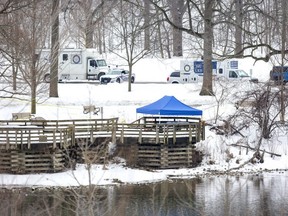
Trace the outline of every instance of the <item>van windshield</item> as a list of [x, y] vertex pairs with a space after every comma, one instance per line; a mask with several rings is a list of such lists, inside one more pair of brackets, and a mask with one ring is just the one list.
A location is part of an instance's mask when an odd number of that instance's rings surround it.
[[103, 59], [99, 60], [97, 60], [97, 65], [100, 67], [106, 67], [107, 65], [105, 60]]
[[245, 71], [241, 70], [236, 70], [239, 76], [242, 77], [249, 77], [249, 76]]

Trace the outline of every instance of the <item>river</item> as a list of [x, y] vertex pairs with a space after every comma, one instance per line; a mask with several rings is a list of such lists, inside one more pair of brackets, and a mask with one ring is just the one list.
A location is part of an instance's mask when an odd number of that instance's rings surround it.
[[96, 186], [69, 188], [22, 188], [8, 189], [2, 188], [1, 193], [0, 214], [6, 216], [55, 215], [59, 216], [63, 215], [87, 216], [91, 215], [120, 216], [183, 216], [199, 215], [235, 216], [239, 215], [260, 216], [283, 216], [288, 215], [288, 172], [275, 172], [270, 173], [236, 176], [212, 176], [203, 178], [185, 179], [176, 179], [155, 183], [132, 185], [122, 185], [103, 187]]

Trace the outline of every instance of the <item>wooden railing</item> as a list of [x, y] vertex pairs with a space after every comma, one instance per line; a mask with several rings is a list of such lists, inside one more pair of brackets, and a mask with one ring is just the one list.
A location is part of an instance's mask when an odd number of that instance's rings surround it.
[[106, 137], [108, 136], [115, 137], [115, 133], [117, 126], [118, 118], [111, 118], [113, 119], [73, 120], [31, 120], [9, 121], [0, 121], [0, 149], [30, 149], [32, 144], [47, 144], [52, 146], [52, 148], [61, 147], [66, 147], [75, 144], [75, 139], [83, 138], [92, 140], [96, 137]]
[[198, 118], [190, 117], [144, 117], [137, 120], [130, 124], [118, 124], [117, 137], [120, 137], [122, 141], [126, 137], [138, 137], [138, 142], [142, 144], [144, 138], [155, 138], [155, 143], [162, 143], [167, 144], [169, 139], [172, 139], [175, 144], [178, 138], [188, 138], [188, 143], [194, 142], [198, 142], [205, 139], [205, 123]]
[[[197, 142], [203, 139], [202, 134], [199, 130], [201, 130], [201, 125], [194, 123], [161, 123], [159, 124], [152, 124], [148, 125], [144, 124], [118, 124], [118, 129], [116, 132], [116, 137], [119, 138], [121, 143], [124, 143], [124, 137], [134, 137], [138, 139], [137, 143], [144, 143], [148, 141], [144, 141], [148, 139], [154, 143], [160, 143], [167, 144], [170, 138], [175, 144], [179, 138], [187, 138], [188, 143], [192, 143], [192, 141]], [[153, 141], [150, 139], [155, 139]]]
[[50, 144], [52, 148], [61, 147], [66, 147], [71, 145], [75, 145], [75, 140], [83, 138], [92, 141], [97, 138], [102, 137], [110, 137], [112, 142], [115, 142], [117, 137], [123, 144], [126, 137], [137, 138], [138, 143], [145, 143], [149, 138], [150, 142], [167, 144], [169, 142], [175, 143], [182, 138], [186, 138], [188, 143], [197, 142], [204, 139], [204, 126], [202, 121], [196, 118], [182, 117], [146, 117], [129, 124], [118, 123], [118, 118], [104, 119], [54, 120], [35, 120], [5, 121], [0, 121], [0, 149], [8, 149], [12, 148], [23, 149], [30, 149], [33, 144]]

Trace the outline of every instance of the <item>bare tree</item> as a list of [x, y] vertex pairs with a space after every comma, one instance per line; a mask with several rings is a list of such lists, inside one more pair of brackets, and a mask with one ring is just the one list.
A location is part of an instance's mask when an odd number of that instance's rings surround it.
[[[263, 162], [264, 162], [263, 157], [265, 151], [261, 150], [263, 139], [270, 139], [272, 136], [274, 131], [279, 127], [280, 113], [282, 112], [280, 107], [280, 91], [268, 84], [266, 85], [259, 85], [256, 89], [251, 91], [247, 91], [244, 95], [236, 95], [237, 98], [242, 98], [237, 105], [238, 109], [235, 115], [231, 116], [226, 121], [235, 132], [243, 136], [244, 136], [241, 131], [250, 127], [251, 126], [256, 126], [258, 132], [256, 145], [251, 147], [251, 143], [246, 143], [247, 149], [251, 149], [255, 151], [252, 157], [237, 167], [232, 169], [237, 169], [252, 161], [254, 161], [256, 158]], [[284, 107], [288, 107], [288, 103], [286, 102]], [[269, 153], [272, 155], [274, 153]], [[287, 92], [284, 94], [287, 95]]]
[[242, 98], [239, 104], [247, 104], [243, 108], [239, 107], [237, 116], [242, 119], [242, 121], [237, 122], [239, 125], [243, 124], [247, 125], [247, 121], [243, 121], [243, 119], [247, 119], [251, 124], [256, 123], [258, 126], [260, 133], [260, 137], [267, 139], [271, 138], [272, 132], [277, 128], [277, 124], [279, 121], [279, 116], [281, 112], [279, 108], [280, 96], [280, 91], [273, 88], [268, 84], [266, 86], [262, 86], [257, 89], [252, 91], [248, 91]]
[[0, 32], [1, 43], [0, 50], [2, 56], [1, 71], [0, 77], [3, 77], [6, 81], [11, 80], [12, 75], [12, 79], [13, 91], [16, 92], [17, 88], [17, 76], [19, 69], [18, 64], [19, 66], [19, 46], [14, 46], [19, 42], [18, 40], [20, 32], [18, 27], [19, 19], [19, 11], [28, 7], [31, 2], [30, 0], [23, 1], [13, 0], [3, 1], [0, 5], [0, 13], [1, 17]]
[[[68, 25], [68, 29], [74, 36], [76, 31], [80, 31], [77, 36], [81, 38], [82, 42], [80, 45], [87, 48], [91, 48], [98, 47], [102, 52], [102, 47], [105, 42], [101, 39], [105, 39], [105, 30], [104, 26], [105, 26], [103, 21], [108, 15], [112, 9], [116, 4], [118, 0], [112, 0], [108, 1], [100, 0], [90, 0], [86, 1], [70, 1], [66, 4], [65, 9], [65, 20]], [[73, 29], [70, 28], [73, 26]], [[97, 35], [97, 38], [94, 37]]]
[[240, 84], [238, 83], [230, 82], [226, 79], [225, 79], [214, 80], [215, 84], [215, 93], [214, 97], [216, 102], [216, 110], [215, 115], [214, 124], [217, 124], [219, 119], [220, 121], [221, 119], [221, 108], [223, 105], [223, 104], [227, 103], [229, 99], [228, 99], [236, 85]]
[[[190, 35], [194, 38], [200, 39], [201, 43], [199, 43], [200, 47], [203, 51], [204, 67], [204, 74], [203, 83], [200, 95], [213, 95], [212, 76], [212, 66], [211, 59], [222, 59], [242, 56], [245, 57], [251, 57], [257, 60], [263, 60], [268, 61], [272, 55], [280, 54], [281, 50], [279, 46], [276, 50], [272, 45], [268, 44], [263, 40], [264, 36], [267, 31], [266, 27], [263, 23], [264, 17], [272, 23], [273, 17], [270, 11], [265, 11], [268, 7], [264, 8], [262, 2], [264, 1], [243, 1], [239, 0], [226, 2], [227, 1], [218, 1], [212, 0], [200, 1], [190, 0], [185, 2], [185, 7], [182, 26], [177, 24], [170, 16], [171, 11], [167, 9], [167, 3], [165, 1], [160, 3], [155, 1], [151, 1], [154, 6], [164, 15], [165, 21], [175, 28]], [[259, 51], [259, 48], [265, 48], [268, 50], [266, 56], [262, 57], [253, 50]]]
[[[198, 3], [200, 2], [188, 1], [186, 3], [187, 13], [187, 25], [183, 26], [181, 25], [177, 25], [174, 21], [170, 19], [169, 14], [167, 13], [165, 8], [155, 2], [152, 1], [154, 6], [162, 12], [164, 16], [166, 21], [176, 29], [187, 33], [194, 37], [196, 37], [203, 40], [204, 45], [203, 49], [204, 65], [204, 72], [203, 83], [200, 95], [213, 95], [212, 76], [212, 54], [213, 32], [213, 28], [215, 24], [213, 22], [213, 17], [214, 9], [216, 5], [216, 0], [205, 0], [204, 4]], [[197, 16], [201, 18], [196, 25], [196, 28], [193, 24], [192, 14], [194, 11]]]
[[[43, 1], [39, 1], [31, 0], [29, 6], [25, 8], [23, 7], [9, 15], [13, 21], [17, 20], [17, 23], [12, 23], [15, 25], [6, 32], [8, 33], [12, 33], [11, 37], [6, 37], [5, 41], [9, 49], [7, 49], [5, 54], [11, 67], [16, 69], [12, 71], [13, 75], [13, 83], [15, 83], [16, 77], [22, 82], [25, 81], [21, 88], [17, 89], [18, 92], [22, 94], [26, 94], [30, 96], [31, 108], [31, 113], [35, 115], [36, 111], [37, 92], [41, 90], [42, 86], [40, 86], [44, 71], [44, 66], [39, 64], [39, 48], [43, 47], [45, 44], [48, 29], [47, 22], [47, 5], [49, 9], [49, 4], [45, 5]], [[14, 31], [17, 37], [16, 39], [13, 35]], [[18, 69], [20, 73], [16, 73]], [[13, 17], [17, 17], [14, 20]], [[26, 86], [28, 86], [28, 91], [26, 87]]]
[[[113, 12], [114, 26], [110, 29], [115, 35], [115, 36], [119, 38], [113, 47], [111, 47], [109, 51], [113, 52], [118, 56], [126, 61], [128, 65], [129, 69], [129, 74], [128, 91], [131, 92], [131, 78], [133, 65], [137, 63], [141, 59], [150, 53], [150, 51], [145, 49], [141, 46], [142, 32], [145, 27], [143, 20], [143, 2], [139, 0], [134, 4], [124, 1], [120, 1], [119, 10]], [[123, 48], [124, 52], [124, 56], [121, 52]], [[139, 7], [140, 4], [142, 7]], [[137, 45], [140, 44], [140, 46]]]

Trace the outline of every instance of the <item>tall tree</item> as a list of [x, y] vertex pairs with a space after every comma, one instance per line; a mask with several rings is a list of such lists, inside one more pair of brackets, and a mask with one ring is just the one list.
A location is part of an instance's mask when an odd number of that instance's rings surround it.
[[183, 56], [182, 39], [182, 32], [180, 28], [182, 28], [183, 18], [185, 8], [184, 7], [184, 0], [168, 0], [172, 18], [174, 25], [178, 26], [176, 27], [173, 26], [173, 56]]
[[[49, 27], [48, 23], [49, 23], [48, 17], [49, 12], [48, 11], [50, 5], [48, 2], [46, 5], [44, 1], [31, 0], [29, 6], [17, 11], [16, 15], [19, 22], [14, 24], [16, 25], [12, 28], [17, 32], [18, 39], [13, 44], [10, 40], [9, 46], [14, 48], [8, 50], [17, 50], [17, 52], [10, 52], [11, 58], [16, 60], [17, 67], [19, 67], [19, 74], [17, 74], [17, 79], [21, 80], [21, 86], [19, 85], [17, 92], [22, 94], [30, 96], [31, 111], [32, 115], [36, 113], [36, 107], [38, 99], [37, 95], [41, 92], [46, 91], [45, 86], [40, 85], [43, 80], [43, 75], [45, 71], [45, 66], [40, 64], [39, 65], [40, 60], [39, 56], [41, 48], [46, 45], [44, 44], [47, 40], [47, 34]], [[15, 63], [13, 61], [10, 63]], [[10, 37], [14, 39], [14, 37]], [[14, 56], [12, 55], [17, 54]]]
[[[99, 47], [99, 50], [101, 50], [103, 36], [105, 33], [105, 29], [102, 27], [105, 26], [103, 21], [107, 16], [116, 4], [118, 0], [112, 0], [108, 1], [100, 0], [89, 0], [85, 1], [69, 1], [66, 7], [68, 12], [72, 16], [65, 16], [65, 20], [69, 17], [73, 20], [70, 22], [65, 21], [70, 25], [72, 22], [76, 29], [71, 30], [71, 26], [68, 26], [69, 31], [73, 32], [75, 34], [76, 31], [79, 31], [78, 36], [80, 36], [82, 43], [85, 48], [92, 48]], [[95, 35], [99, 36], [96, 40]], [[100, 33], [103, 35], [99, 34], [99, 29], [101, 29]]]
[[151, 4], [149, 0], [143, 0], [144, 2], [144, 28], [145, 26], [144, 31], [144, 49], [149, 50], [150, 50], [150, 17], [151, 19], [150, 8]]
[[204, 52], [203, 50], [204, 58], [204, 72], [203, 83], [202, 88], [200, 92], [200, 95], [213, 95], [212, 74], [212, 52], [213, 32], [213, 26], [212, 17], [215, 0], [205, 0], [204, 19], [204, 32], [203, 36], [204, 44]]
[[243, 55], [242, 45], [243, 27], [242, 29], [243, 21], [243, 0], [235, 0], [235, 18], [236, 22], [235, 29], [235, 56], [238, 57], [242, 57]]
[[52, 11], [51, 18], [52, 22], [51, 39], [51, 60], [50, 77], [50, 81], [49, 96], [52, 97], [58, 97], [58, 69], [59, 41], [59, 0], [53, 0], [52, 3]]
[[12, 71], [12, 79], [13, 91], [16, 92], [17, 90], [17, 76], [19, 71], [20, 51], [20, 46], [16, 44], [20, 43], [19, 42], [19, 38], [21, 35], [18, 23], [22, 20], [19, 20], [19, 12], [23, 9], [27, 8], [31, 4], [31, 0], [25, 0], [21, 1], [15, 0], [7, 0], [2, 2], [0, 5], [0, 13], [1, 17], [0, 22], [0, 32], [1, 44], [0, 51], [3, 59], [5, 63], [1, 64], [1, 76], [9, 79], [10, 75], [10, 68]]
[[[281, 4], [282, 8], [282, 20], [281, 44], [281, 59], [282, 71], [280, 72], [284, 73], [284, 69], [283, 67], [285, 64], [286, 63], [285, 58], [285, 53], [287, 41], [287, 34], [286, 30], [287, 20], [287, 2], [286, 0], [282, 0]], [[280, 108], [281, 112], [280, 119], [283, 124], [285, 121], [285, 112], [286, 108], [284, 104], [284, 100], [285, 102], [286, 100], [284, 93], [284, 85], [283, 78], [282, 76], [281, 88], [280, 86], [281, 90]]]
[[[198, 3], [198, 4], [192, 1], [187, 1], [185, 6], [188, 10], [187, 20], [187, 26], [179, 25], [179, 23], [175, 23], [174, 20], [171, 20], [166, 10], [160, 5], [152, 1], [153, 5], [157, 8], [164, 14], [165, 20], [177, 30], [183, 32], [183, 31], [189, 34], [202, 40], [204, 45], [203, 51], [204, 61], [204, 74], [203, 83], [200, 95], [213, 95], [212, 76], [212, 50], [213, 34], [213, 30], [214, 24], [212, 19], [213, 17], [214, 8], [215, 4], [215, 0], [205, 0], [204, 5]], [[192, 17], [193, 12], [197, 13], [200, 18], [199, 22], [197, 23], [196, 27], [193, 26]], [[201, 26], [205, 26], [202, 29]], [[183, 15], [181, 13], [181, 18]], [[192, 8], [194, 11], [192, 12]]]
[[14, 45], [19, 47], [19, 54], [20, 58], [19, 67], [21, 74], [20, 78], [24, 81], [24, 85], [27, 84], [30, 90], [29, 95], [30, 95], [31, 111], [32, 114], [36, 114], [37, 95], [42, 88], [41, 83], [43, 80], [43, 75], [45, 71], [45, 66], [40, 63], [40, 54], [41, 50], [45, 45], [46, 40], [47, 42], [47, 35], [49, 27], [48, 22], [49, 24], [49, 14], [51, 11], [47, 12], [50, 8], [50, 4], [45, 1], [31, 0], [31, 4], [29, 8], [26, 8], [21, 11], [19, 22], [18, 24], [19, 32], [19, 36], [18, 41], [20, 42]]

